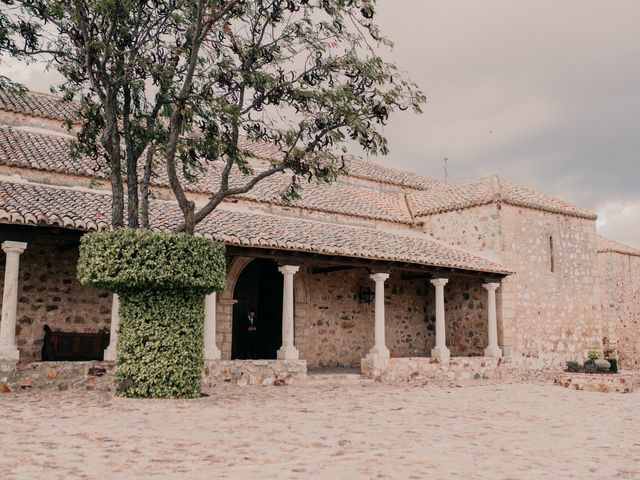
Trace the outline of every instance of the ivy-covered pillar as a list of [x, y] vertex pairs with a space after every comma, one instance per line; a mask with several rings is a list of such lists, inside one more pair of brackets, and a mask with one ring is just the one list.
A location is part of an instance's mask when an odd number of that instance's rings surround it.
[[203, 367], [205, 296], [224, 287], [226, 278], [225, 246], [213, 241], [184, 234], [159, 234], [146, 230], [121, 229], [116, 231], [88, 234], [82, 237], [78, 267], [78, 278], [82, 284], [102, 288], [117, 293], [119, 300], [119, 321], [117, 337], [117, 358], [116, 363], [117, 395], [129, 397], [195, 398], [201, 395], [201, 379]]

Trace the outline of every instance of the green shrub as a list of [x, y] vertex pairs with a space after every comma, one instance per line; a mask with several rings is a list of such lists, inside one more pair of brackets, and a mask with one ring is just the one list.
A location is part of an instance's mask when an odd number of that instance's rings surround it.
[[148, 290], [123, 293], [120, 297], [120, 317], [116, 376], [118, 395], [129, 397], [191, 398], [200, 397], [201, 378], [203, 365], [203, 332], [204, 298], [202, 294], [185, 290]]
[[613, 358], [607, 358], [606, 360], [610, 363], [611, 367], [610, 368], [610, 372], [613, 373], [618, 373], [618, 364], [617, 359]]
[[583, 369], [585, 373], [596, 373], [597, 371], [597, 367], [595, 363], [595, 360], [591, 359], [589, 359], [584, 362]]
[[572, 372], [574, 373], [579, 372], [583, 369], [579, 362], [571, 361], [567, 361], [566, 364], [566, 371], [568, 372]]
[[145, 230], [121, 230], [88, 234], [82, 237], [78, 267], [78, 278], [82, 284], [106, 289], [118, 293], [120, 298], [116, 378], [118, 395], [129, 397], [192, 398], [200, 396], [201, 377], [203, 365], [203, 323], [205, 294], [225, 288], [226, 270], [224, 246], [214, 241], [182, 234], [160, 234]]
[[602, 373], [606, 373], [610, 372], [611, 366], [610, 362], [606, 360], [602, 359], [598, 359], [594, 361], [594, 363], [598, 372]]
[[178, 289], [182, 288], [207, 293], [224, 289], [226, 276], [225, 251], [224, 245], [209, 239], [200, 238], [184, 234], [162, 234], [143, 229], [119, 229], [114, 231], [90, 233], [83, 236], [81, 241], [77, 275], [81, 284], [117, 292], [134, 289]]
[[588, 360], [590, 360], [594, 361], [600, 358], [600, 354], [599, 350], [593, 349], [588, 351], [587, 356]]

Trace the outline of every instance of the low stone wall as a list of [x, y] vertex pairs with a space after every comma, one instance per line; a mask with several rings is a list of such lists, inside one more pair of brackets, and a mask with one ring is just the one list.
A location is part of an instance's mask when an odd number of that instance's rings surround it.
[[385, 365], [376, 365], [368, 359], [362, 359], [362, 375], [367, 378], [372, 378], [384, 382], [428, 381], [436, 383], [442, 381], [454, 381], [459, 383], [472, 380], [504, 379], [509, 373], [509, 360], [502, 358], [478, 357], [453, 357], [444, 363], [435, 359], [426, 357], [410, 357], [408, 358], [390, 358]]
[[0, 374], [0, 393], [7, 393], [17, 391], [42, 390], [58, 390], [62, 391], [72, 389], [108, 391], [115, 391], [114, 363], [110, 362], [103, 362], [89, 361], [87, 362], [39, 362], [18, 364], [15, 370]]
[[640, 387], [640, 372], [613, 374], [594, 374], [563, 372], [558, 372], [554, 378], [554, 384], [571, 389], [607, 393], [627, 393], [632, 392], [634, 388]]
[[[18, 364], [16, 370], [0, 373], [0, 393], [36, 390], [58, 390], [62, 391], [72, 389], [108, 391], [115, 391], [115, 365], [111, 362], [88, 361], [90, 362], [38, 362]], [[290, 361], [276, 360], [253, 360], [237, 361], [219, 361], [206, 363], [203, 372], [203, 389], [225, 384], [245, 385], [287, 385], [303, 382], [306, 377], [307, 365], [305, 360]]]
[[251, 385], [286, 385], [304, 382], [307, 372], [307, 365], [306, 360], [221, 360], [206, 362], [203, 373], [203, 389], [210, 388], [222, 384], [233, 384], [242, 386]]

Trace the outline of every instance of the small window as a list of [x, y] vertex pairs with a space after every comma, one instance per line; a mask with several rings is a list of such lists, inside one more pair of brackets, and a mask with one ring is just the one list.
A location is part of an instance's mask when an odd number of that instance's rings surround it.
[[554, 245], [553, 236], [549, 236], [549, 268], [552, 274], [555, 270]]

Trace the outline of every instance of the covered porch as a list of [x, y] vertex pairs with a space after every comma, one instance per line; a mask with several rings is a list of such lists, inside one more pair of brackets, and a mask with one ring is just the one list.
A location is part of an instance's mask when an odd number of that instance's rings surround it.
[[[340, 255], [332, 255], [296, 250], [247, 247], [228, 244], [228, 273], [226, 290], [207, 297], [204, 314], [205, 335], [204, 356], [206, 361], [205, 376], [214, 382], [267, 383], [283, 378], [302, 379], [308, 371], [340, 368], [359, 369], [365, 377], [394, 379], [415, 371], [426, 372], [447, 365], [481, 367], [492, 365], [503, 355], [500, 346], [500, 283], [505, 274], [492, 267], [488, 271]], [[5, 263], [0, 331], [0, 361], [6, 370], [18, 363], [39, 362], [42, 343], [37, 339], [45, 324], [53, 321], [54, 328], [79, 332], [109, 330], [110, 341], [102, 356], [105, 361], [115, 361], [118, 323], [118, 296], [80, 287], [74, 277], [78, 242], [82, 232], [58, 228], [4, 226], [2, 244]], [[270, 323], [268, 345], [251, 359], [239, 353], [237, 321], [250, 310], [257, 310], [257, 322]], [[248, 292], [243, 277], [258, 263], [271, 272], [267, 279], [253, 284], [254, 293]], [[261, 303], [252, 303], [251, 298], [259, 298]], [[265, 303], [273, 308], [261, 311]]]
[[[235, 323], [249, 311], [256, 309], [240, 289], [245, 275], [254, 264], [270, 265], [280, 276], [281, 294], [269, 300], [281, 306], [281, 318], [266, 318], [257, 311], [258, 323], [280, 322], [281, 341], [278, 349], [257, 360], [262, 366], [271, 362], [305, 363], [309, 371], [361, 370], [367, 377], [379, 377], [388, 369], [406, 369], [408, 365], [447, 364], [453, 359], [475, 359], [489, 366], [485, 360], [499, 358], [503, 355], [499, 343], [499, 285], [504, 275], [458, 269], [422, 266], [412, 264], [263, 249], [251, 249], [231, 247], [226, 290], [208, 297], [205, 318], [206, 331], [205, 352], [210, 344], [208, 362], [224, 362], [226, 370], [230, 368], [229, 361], [236, 361], [240, 367], [251, 368], [245, 363], [251, 360], [239, 360], [234, 343], [234, 335], [238, 335]], [[273, 295], [273, 285], [278, 279], [270, 279], [268, 288]]]

